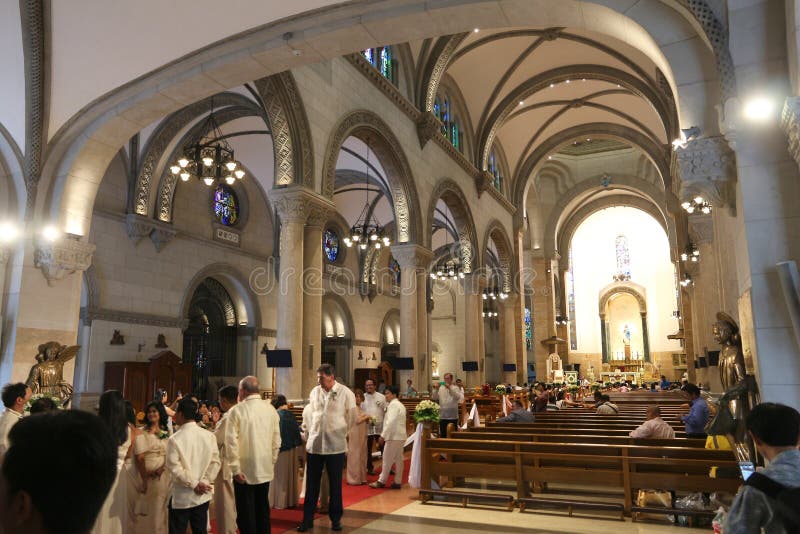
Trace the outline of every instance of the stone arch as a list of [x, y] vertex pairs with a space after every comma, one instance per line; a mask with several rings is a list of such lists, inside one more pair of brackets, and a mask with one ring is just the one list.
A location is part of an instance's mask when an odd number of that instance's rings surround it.
[[437, 183], [431, 195], [427, 213], [428, 230], [426, 234], [426, 246], [431, 249], [432, 243], [432, 228], [436, 206], [440, 198], [445, 203], [453, 216], [459, 236], [462, 268], [465, 273], [470, 273], [477, 265], [479, 253], [475, 248], [478, 242], [474, 221], [468, 202], [463, 192], [456, 182], [449, 178], [442, 178]]
[[[344, 337], [351, 340], [356, 339], [355, 326], [349, 307], [344, 299], [340, 296], [333, 293], [326, 292], [322, 298], [322, 303], [323, 315], [325, 314], [326, 306], [329, 303], [337, 308], [342, 315], [344, 320], [346, 333]], [[325, 328], [324, 319], [323, 320], [323, 329]], [[326, 338], [323, 332], [323, 340]]]
[[[604, 188], [597, 180], [587, 179], [582, 181], [561, 196], [551, 212], [545, 228], [544, 241], [544, 252], [546, 257], [553, 258], [564, 252], [557, 246], [563, 242], [558, 238], [563, 231], [563, 225], [579, 211], [573, 213], [573, 205], [583, 197]], [[656, 218], [665, 228], [670, 245], [674, 249], [677, 245], [677, 232], [674, 219], [671, 214], [678, 213], [680, 208], [677, 199], [670, 193], [663, 192], [659, 188], [640, 178], [615, 175], [613, 183], [617, 187], [621, 187], [635, 192], [639, 195], [631, 198], [639, 198], [657, 210], [660, 216]]]
[[557, 248], [554, 254], [546, 249], [545, 254], [551, 253], [548, 257], [559, 257], [559, 266], [561, 270], [569, 270], [569, 254], [563, 253], [568, 250], [573, 237], [579, 226], [591, 215], [606, 208], [617, 206], [623, 206], [635, 208], [649, 215], [658, 222], [667, 236], [670, 243], [671, 255], [675, 251], [677, 235], [674, 220], [666, 215], [649, 199], [631, 195], [618, 194], [602, 197], [585, 204], [576, 211], [570, 214], [562, 225], [557, 237]]
[[621, 125], [610, 123], [590, 123], [569, 128], [553, 136], [538, 146], [522, 164], [514, 177], [512, 203], [519, 209], [524, 209], [524, 204], [531, 177], [540, 165], [547, 161], [547, 155], [557, 150], [577, 138], [586, 137], [616, 139], [639, 148], [650, 160], [656, 168], [660, 176], [664, 191], [671, 191], [672, 182], [669, 161], [669, 152], [667, 148], [656, 143], [636, 130]]
[[392, 308], [385, 313], [381, 326], [380, 335], [380, 342], [383, 344], [400, 344], [400, 312], [399, 308]]
[[482, 267], [485, 267], [487, 251], [491, 242], [493, 243], [498, 253], [501, 268], [503, 271], [503, 290], [507, 293], [511, 293], [513, 288], [512, 279], [513, 275], [512, 271], [513, 267], [514, 249], [503, 225], [497, 219], [491, 219], [486, 228], [483, 244], [481, 251], [483, 260]]
[[[242, 95], [230, 93], [224, 93], [201, 100], [174, 113], [161, 122], [148, 140], [139, 163], [139, 171], [136, 180], [131, 209], [135, 213], [142, 216], [150, 216], [155, 202], [152, 195], [152, 186], [157, 182], [159, 173], [166, 175], [173, 176], [168, 172], [164, 173], [163, 157], [172, 144], [172, 155], [190, 138], [199, 134], [204, 134], [208, 132], [199, 132], [200, 125], [196, 125], [175, 144], [177, 134], [190, 123], [210, 110], [213, 102], [216, 114], [220, 115], [220, 124], [245, 115], [260, 115], [266, 120], [262, 110], [256, 103]], [[232, 114], [228, 107], [238, 108], [239, 112]]]
[[629, 281], [627, 282], [615, 282], [603, 288], [600, 292], [598, 298], [598, 310], [601, 317], [605, 317], [607, 306], [612, 297], [619, 294], [628, 294], [634, 297], [639, 305], [640, 314], [644, 317], [647, 313], [647, 308], [644, 287]]
[[0, 124], [0, 200], [0, 212], [10, 215], [12, 220], [22, 221], [26, 217], [27, 190], [23, 164], [24, 158], [22, 153], [9, 132]]
[[237, 319], [241, 324], [245, 317], [247, 326], [258, 328], [262, 326], [261, 312], [257, 298], [251, 289], [248, 280], [235, 266], [225, 263], [215, 263], [204, 267], [197, 272], [188, 285], [182, 297], [180, 309], [180, 319], [183, 324], [187, 324], [193, 295], [199, 286], [208, 278], [214, 279], [225, 289], [232, 299]]
[[334, 193], [336, 164], [341, 147], [345, 140], [351, 136], [357, 137], [363, 141], [370, 137], [370, 148], [376, 155], [385, 171], [390, 190], [396, 224], [396, 243], [418, 243], [423, 237], [420, 206], [410, 165], [401, 148], [401, 144], [388, 125], [374, 112], [366, 110], [354, 110], [345, 115], [334, 128], [327, 145], [322, 169], [322, 194], [328, 198], [332, 198]]

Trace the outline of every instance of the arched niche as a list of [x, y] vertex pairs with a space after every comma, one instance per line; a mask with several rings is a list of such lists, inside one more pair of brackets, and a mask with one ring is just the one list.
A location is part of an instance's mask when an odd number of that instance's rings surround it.
[[322, 321], [321, 362], [333, 365], [336, 371], [336, 376], [344, 378], [345, 382], [349, 383], [352, 370], [352, 363], [351, 359], [353, 332], [353, 320], [349, 309], [345, 301], [340, 296], [330, 293], [323, 296], [322, 305]]
[[400, 309], [392, 309], [386, 313], [381, 328], [381, 353], [382, 359], [392, 355], [396, 356], [399, 355], [400, 343]]
[[647, 307], [644, 287], [629, 281], [612, 283], [601, 290], [598, 299], [598, 303], [601, 331], [602, 357], [603, 363], [611, 363], [618, 362], [623, 365], [625, 361], [641, 359], [645, 362], [651, 362], [649, 343], [649, 337], [647, 323]]

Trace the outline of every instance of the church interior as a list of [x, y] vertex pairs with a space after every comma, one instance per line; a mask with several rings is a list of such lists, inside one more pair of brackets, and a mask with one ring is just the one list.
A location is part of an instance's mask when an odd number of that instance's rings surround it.
[[[484, 384], [526, 392], [535, 383], [610, 390], [621, 410], [632, 409], [618, 385], [643, 389], [660, 382], [697, 384], [712, 397], [728, 390], [723, 364], [732, 344], [763, 400], [800, 408], [800, 42], [800, 4], [795, 0], [410, 0], [257, 2], [135, 2], [4, 0], [0, 28], [0, 272], [0, 384], [30, 381], [36, 371], [43, 393], [58, 369], [58, 395], [68, 390], [71, 409], [94, 410], [103, 391], [117, 388], [140, 412], [159, 388], [212, 401], [221, 387], [255, 375], [266, 399], [281, 393], [296, 407], [304, 405], [322, 364], [334, 365], [336, 380], [354, 390], [370, 379], [414, 388], [414, 398], [433, 394], [448, 373], [461, 380], [468, 396], [462, 416], [474, 405], [478, 426], [495, 419], [470, 396], [487, 396]], [[417, 488], [372, 497], [346, 510], [345, 528], [355, 532], [474, 530], [591, 532], [595, 521], [528, 512], [476, 511], [424, 505]], [[676, 525], [633, 522], [626, 503], [621, 532], [668, 532]], [[515, 493], [489, 475], [459, 488], [493, 494]], [[720, 341], [712, 326], [723, 319], [733, 326], [735, 341]], [[452, 479], [459, 462], [421, 467]], [[679, 404], [677, 394], [661, 404], [670, 418]], [[49, 342], [76, 349], [50, 356]], [[534, 490], [548, 485], [531, 475]]]

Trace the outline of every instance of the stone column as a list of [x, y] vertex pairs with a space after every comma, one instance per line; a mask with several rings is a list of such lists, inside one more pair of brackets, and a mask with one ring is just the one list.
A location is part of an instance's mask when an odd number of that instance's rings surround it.
[[641, 313], [641, 320], [643, 340], [643, 347], [644, 353], [643, 357], [646, 362], [652, 362], [652, 358], [650, 353], [649, 340], [649, 335], [647, 323], [647, 317], [646, 313]]
[[[398, 382], [411, 378], [418, 387], [420, 383], [420, 349], [427, 346], [427, 322], [421, 326], [419, 321], [427, 313], [426, 309], [418, 310], [419, 306], [425, 303], [424, 299], [420, 302], [419, 292], [424, 294], [425, 284], [425, 269], [430, 261], [431, 255], [430, 251], [418, 245], [411, 244], [392, 245], [391, 250], [401, 269], [400, 306], [400, 357], [409, 357], [414, 359], [414, 371], [398, 373]], [[425, 346], [420, 341], [420, 325], [425, 336]]]
[[[483, 351], [481, 350], [482, 332], [484, 327], [482, 314], [483, 302], [481, 293], [484, 281], [482, 275], [476, 274], [467, 274], [463, 280], [463, 284], [465, 300], [465, 348], [464, 361], [479, 361], [479, 371], [477, 375], [473, 373], [469, 378], [479, 384], [483, 382], [483, 372], [481, 361]], [[469, 386], [473, 386], [477, 384], [469, 382], [465, 379]]]
[[[331, 204], [305, 188], [292, 188], [272, 190], [273, 204], [281, 221], [280, 242], [280, 265], [278, 291], [276, 349], [291, 349], [293, 367], [278, 369], [276, 391], [285, 394], [288, 399], [304, 399], [310, 392], [304, 390], [303, 377], [315, 371], [313, 353], [320, 351], [319, 343], [310, 342], [313, 339], [319, 340], [321, 331], [321, 294], [316, 297], [320, 300], [319, 309], [309, 301], [311, 308], [311, 321], [316, 316], [316, 331], [313, 324], [304, 325], [304, 283], [303, 276], [305, 251], [305, 224], [310, 214], [318, 209], [320, 205], [327, 206]], [[304, 328], [309, 329], [309, 344], [304, 343]], [[310, 251], [313, 244], [309, 243], [309, 253], [314, 257]], [[321, 247], [321, 239], [315, 246]], [[321, 281], [312, 284], [321, 286]]]
[[547, 338], [554, 333], [554, 327], [552, 311], [552, 284], [550, 275], [547, 271], [551, 262], [542, 257], [533, 257], [531, 263], [532, 270], [535, 275], [531, 282], [533, 293], [531, 298], [532, 304], [533, 337], [532, 342], [536, 375], [538, 380], [543, 380], [546, 373], [546, 362], [549, 354], [548, 347], [542, 345], [540, 341]]
[[430, 375], [429, 335], [428, 320], [429, 315], [427, 304], [427, 262], [416, 270], [417, 304], [417, 351], [418, 357], [415, 363], [414, 381], [414, 385], [418, 390], [424, 386], [423, 381], [426, 376]]
[[[324, 226], [336, 208], [317, 196], [314, 203], [307, 205], [308, 215], [304, 232], [303, 257], [303, 318], [302, 322], [303, 334], [303, 357], [302, 382], [301, 391], [305, 398], [317, 383], [316, 370], [321, 363], [322, 323], [322, 299], [324, 292], [322, 285], [323, 265], [322, 236]], [[342, 376], [348, 370], [336, 368], [336, 376]]]
[[[517, 364], [516, 345], [516, 325], [515, 314], [517, 310], [517, 305], [518, 295], [512, 293], [503, 303], [501, 314], [502, 314], [503, 336], [503, 364]], [[515, 383], [517, 380], [517, 372], [503, 372], [502, 375], [505, 382]]]

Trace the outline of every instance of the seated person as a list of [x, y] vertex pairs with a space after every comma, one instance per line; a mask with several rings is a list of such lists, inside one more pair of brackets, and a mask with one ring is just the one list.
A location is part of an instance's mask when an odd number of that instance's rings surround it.
[[9, 435], [10, 446], [4, 458], [0, 476], [0, 532], [7, 534], [82, 534], [90, 532], [117, 475], [117, 447], [109, 429], [98, 416], [76, 410], [58, 410], [24, 418], [13, 427]]
[[769, 489], [762, 483], [769, 482], [780, 485], [780, 489], [800, 487], [800, 451], [796, 448], [800, 437], [800, 414], [793, 408], [784, 405], [772, 403], [764, 403], [755, 407], [746, 419], [746, 427], [760, 454], [769, 461], [769, 465], [748, 478], [747, 482], [742, 486], [731, 507], [724, 524], [724, 532], [736, 534], [799, 532], [800, 528], [796, 509], [790, 509], [788, 514], [781, 509], [785, 504], [779, 503], [775, 497], [768, 496]]
[[593, 409], [597, 409], [603, 402], [602, 398], [604, 394], [598, 389], [593, 392], [593, 401], [585, 401], [584, 407]]
[[670, 389], [671, 385], [670, 381], [666, 379], [665, 375], [661, 375], [661, 377], [660, 386], [661, 390], [665, 391]]
[[597, 408], [596, 413], [598, 414], [609, 415], [618, 414], [619, 410], [616, 404], [610, 402], [610, 397], [607, 395], [601, 395], [602, 402]]
[[535, 419], [534, 414], [524, 408], [520, 400], [513, 400], [513, 409], [507, 416], [497, 419], [497, 423], [510, 422], [532, 423]]
[[671, 439], [675, 437], [674, 429], [661, 418], [660, 408], [657, 406], [648, 406], [646, 413], [646, 421], [636, 429], [630, 432], [629, 436], [635, 438], [656, 439]]

